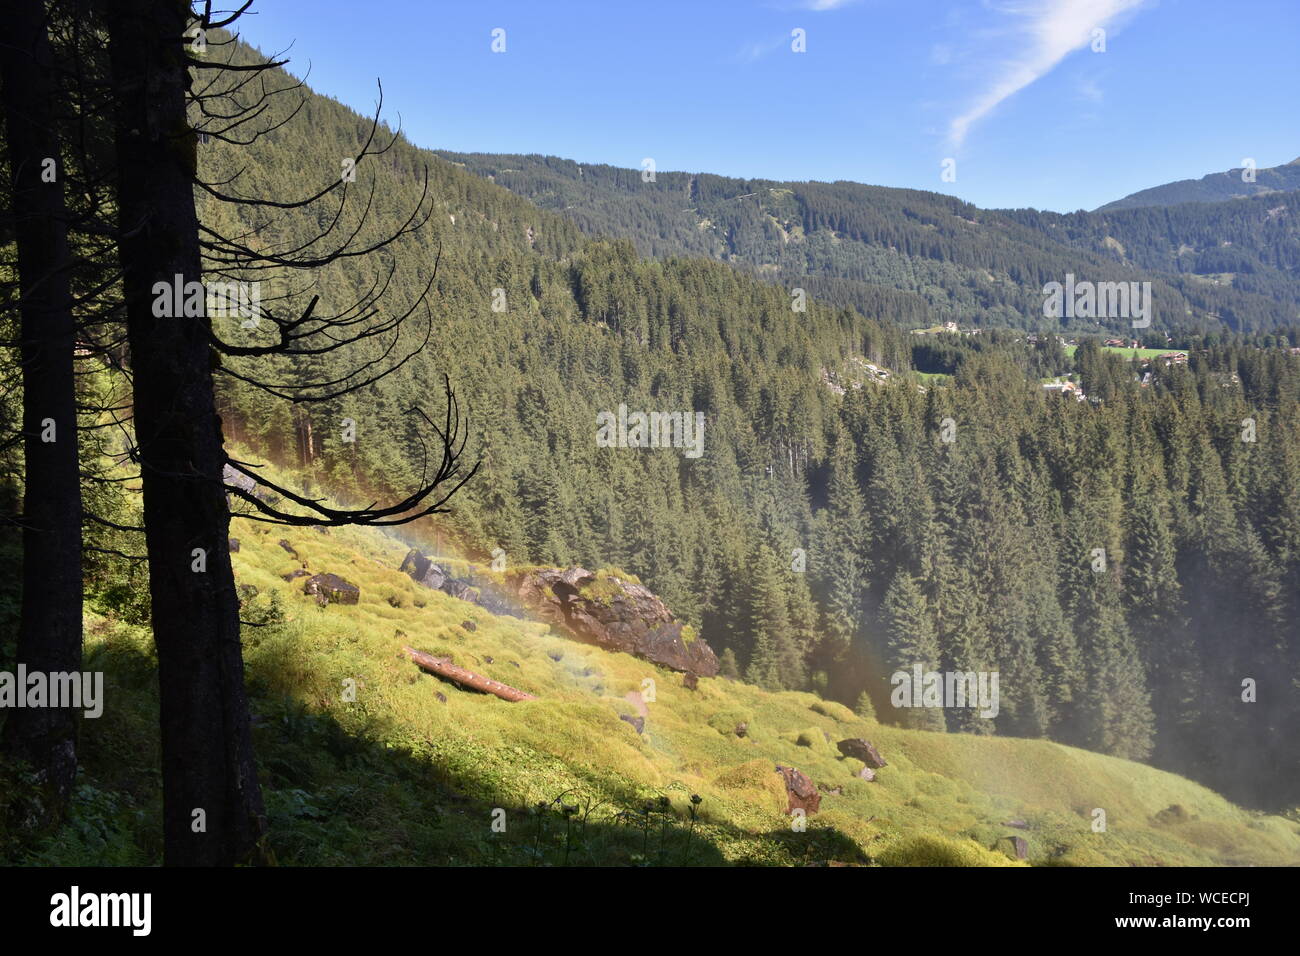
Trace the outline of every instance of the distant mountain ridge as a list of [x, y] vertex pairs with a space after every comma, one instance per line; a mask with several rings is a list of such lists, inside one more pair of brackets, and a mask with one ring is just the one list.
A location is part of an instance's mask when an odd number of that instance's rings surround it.
[[[1279, 196], [1283, 210], [1231, 203], [1062, 215], [1034, 210], [985, 210], [947, 194], [847, 182], [784, 182], [665, 171], [649, 172], [540, 155], [474, 154], [432, 150], [434, 154], [572, 221], [587, 235], [629, 239], [642, 255], [660, 258], [707, 256], [776, 284], [907, 327], [929, 327], [937, 322], [1033, 329], [1043, 326], [1043, 286], [1071, 275], [1093, 281], [1151, 281], [1157, 307], [1156, 326], [1261, 331], [1294, 321], [1300, 314], [1300, 220]], [[1102, 322], [1118, 331], [1126, 320]]]
[[1102, 212], [1141, 207], [1174, 205], [1193, 202], [1208, 203], [1273, 193], [1300, 190], [1300, 157], [1286, 164], [1255, 170], [1253, 181], [1243, 180], [1244, 167], [1209, 174], [1199, 179], [1186, 179], [1144, 189], [1102, 206], [1095, 211]]

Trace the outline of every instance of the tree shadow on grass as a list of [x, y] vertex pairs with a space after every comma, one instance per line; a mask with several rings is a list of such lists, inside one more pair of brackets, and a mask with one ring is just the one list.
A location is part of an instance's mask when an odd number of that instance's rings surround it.
[[[719, 820], [685, 794], [655, 794], [615, 776], [574, 773], [582, 783], [530, 804], [502, 792], [485, 774], [441, 761], [435, 748], [419, 754], [388, 743], [382, 722], [360, 733], [344, 727], [332, 716], [271, 690], [253, 677], [248, 686], [255, 746], [270, 828], [267, 847], [277, 864], [311, 866], [668, 866], [781, 865], [862, 859], [856, 846], [840, 833], [811, 823], [808, 832], [753, 833]], [[81, 723], [79, 782], [66, 820], [40, 833], [21, 827], [23, 802], [41, 798], [38, 786], [13, 765], [0, 766], [5, 793], [0, 799], [0, 863], [50, 865], [157, 865], [162, 859], [156, 660], [139, 639], [119, 638], [110, 632], [87, 656], [86, 667], [106, 674], [104, 716]]]

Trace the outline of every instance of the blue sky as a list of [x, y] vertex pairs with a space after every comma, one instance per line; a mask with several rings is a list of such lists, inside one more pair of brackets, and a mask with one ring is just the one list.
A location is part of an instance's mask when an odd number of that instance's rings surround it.
[[[1262, 169], [1300, 157], [1300, 0], [657, 0], [639, 3], [622, 0], [261, 0], [239, 24], [242, 37], [269, 53], [290, 45], [291, 69], [317, 89], [365, 113], [374, 107], [377, 77], [384, 82], [385, 112], [417, 145], [461, 151], [540, 153], [636, 168], [649, 156], [660, 169], [786, 180], [837, 179], [950, 192], [984, 207], [1090, 208], [1148, 186], [1234, 167], [1249, 157]], [[493, 53], [493, 29], [504, 30], [505, 52]], [[944, 159], [955, 160], [955, 182], [942, 180]], [[794, 53], [794, 30], [803, 30], [805, 52]]]

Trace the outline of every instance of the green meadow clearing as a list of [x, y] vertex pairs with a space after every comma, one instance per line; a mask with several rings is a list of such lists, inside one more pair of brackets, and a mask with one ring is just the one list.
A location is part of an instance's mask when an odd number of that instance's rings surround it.
[[[1134, 349], [1110, 346], [1101, 346], [1102, 351], [1123, 355], [1130, 360], [1149, 360], [1164, 354], [1181, 350], [1170, 348], [1155, 349], [1143, 348]], [[1065, 346], [1064, 351], [1067, 357], [1072, 358], [1077, 350], [1077, 346]]]

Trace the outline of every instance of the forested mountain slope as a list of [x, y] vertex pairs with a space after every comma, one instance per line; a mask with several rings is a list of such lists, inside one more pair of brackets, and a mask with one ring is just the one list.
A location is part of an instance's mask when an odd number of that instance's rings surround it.
[[1237, 301], [1217, 298], [1218, 291], [1227, 288], [1253, 296], [1265, 297], [1288, 308], [1293, 318], [1300, 314], [1300, 190], [1221, 202], [1111, 209], [1090, 213], [1055, 214], [1028, 210], [1007, 211], [1006, 215], [1041, 232], [1046, 238], [1082, 249], [1098, 250], [1136, 269], [1179, 275], [1189, 298], [1207, 309], [1222, 309], [1213, 316], [1232, 328], [1241, 324]]
[[[358, 167], [355, 194], [372, 203], [363, 235], [399, 225], [420, 202], [424, 166], [431, 176], [426, 225], [374, 258], [336, 263], [318, 277], [322, 309], [340, 310], [373, 281], [388, 282], [391, 311], [415, 303], [439, 262], [427, 313], [417, 310], [394, 354], [411, 356], [399, 373], [346, 398], [294, 405], [225, 378], [221, 399], [227, 433], [294, 468], [301, 482], [365, 501], [415, 486], [423, 465], [425, 428], [413, 405], [440, 421], [444, 371], [469, 412], [468, 455], [482, 466], [445, 518], [420, 530], [469, 556], [525, 563], [622, 567], [638, 575], [720, 652], [730, 670], [767, 689], [816, 689], [851, 705], [864, 694], [889, 718], [890, 673], [917, 665], [1002, 673], [1002, 708], [994, 720], [963, 711], [908, 713], [905, 719], [926, 728], [1045, 737], [1178, 770], [1249, 804], [1277, 806], [1296, 799], [1294, 676], [1300, 669], [1300, 356], [1235, 340], [1194, 354], [1188, 366], [1162, 366], [1144, 388], [1127, 365], [1082, 347], [1074, 365], [1092, 402], [1065, 401], [1039, 388], [1043, 349], [991, 335], [969, 339], [952, 387], [923, 389], [907, 373], [916, 340], [899, 326], [935, 324], [924, 294], [889, 289], [869, 315], [811, 300], [805, 313], [793, 310], [788, 290], [708, 258], [641, 259], [630, 241], [587, 240], [571, 222], [403, 141]], [[889, 239], [918, 267], [967, 276], [1005, 266], [1020, 284], [974, 283], [1026, 301], [1033, 284], [1071, 268], [1103, 276], [1102, 254], [1041, 241], [1036, 228], [944, 198], [889, 198], [897, 217], [838, 205], [833, 187], [808, 221], [832, 251], [851, 229]], [[200, 145], [201, 173], [229, 190], [283, 200], [308, 194], [358, 151], [368, 124], [338, 103], [309, 93], [300, 117], [247, 148], [216, 142]], [[598, 416], [621, 408], [704, 416], [701, 455], [675, 448], [602, 448], [596, 440]], [[213, 224], [270, 245], [305, 243], [332, 220], [327, 209], [266, 209], [237, 224], [204, 207]], [[287, 384], [331, 382], [348, 369], [337, 356], [270, 366]], [[230, 318], [217, 324], [223, 339], [256, 343], [270, 333]], [[734, 183], [690, 187], [721, 208]], [[368, 340], [346, 365], [379, 359], [385, 343]], [[261, 275], [269, 305], [293, 276]], [[893, 371], [889, 378], [852, 378], [866, 361]], [[1242, 703], [1242, 678], [1259, 682], [1258, 703]], [[745, 218], [757, 243], [765, 227], [757, 208]], [[878, 273], [863, 259], [855, 266], [872, 289]]]
[[1269, 193], [1300, 190], [1300, 157], [1288, 163], [1280, 166], [1253, 170], [1253, 179], [1242, 178], [1246, 170], [1239, 168], [1209, 174], [1199, 179], [1180, 180], [1142, 190], [1099, 207], [1098, 212], [1149, 206], [1168, 206], [1191, 202], [1210, 203], [1233, 198], [1249, 197]]
[[[650, 182], [639, 171], [542, 156], [439, 153], [437, 154], [571, 219], [590, 235], [630, 238], [644, 256], [708, 255], [789, 287], [804, 286], [823, 298], [912, 327], [925, 327], [936, 321], [1035, 329], [1054, 326], [1043, 317], [1043, 285], [1071, 276], [1088, 281], [1152, 281], [1156, 328], [1265, 330], [1300, 315], [1300, 283], [1208, 281], [1182, 273], [1207, 271], [1178, 266], [1159, 244], [1173, 242], [1176, 256], [1185, 242], [1198, 251], [1211, 244], [1204, 234], [1207, 216], [1171, 211], [1160, 234], [1136, 228], [1120, 238], [1127, 253], [1121, 255], [1090, 213], [1073, 216], [1088, 222], [1089, 242], [1039, 227], [1038, 214], [982, 209], [943, 194], [842, 182], [778, 182], [659, 171]], [[1080, 319], [1063, 322], [1071, 333], [1098, 329], [1097, 321]], [[1298, 226], [1293, 215], [1273, 228], [1286, 230], [1293, 243]], [[1102, 321], [1102, 326], [1122, 331], [1128, 322]], [[1287, 268], [1295, 270], [1296, 258], [1288, 255]]]

